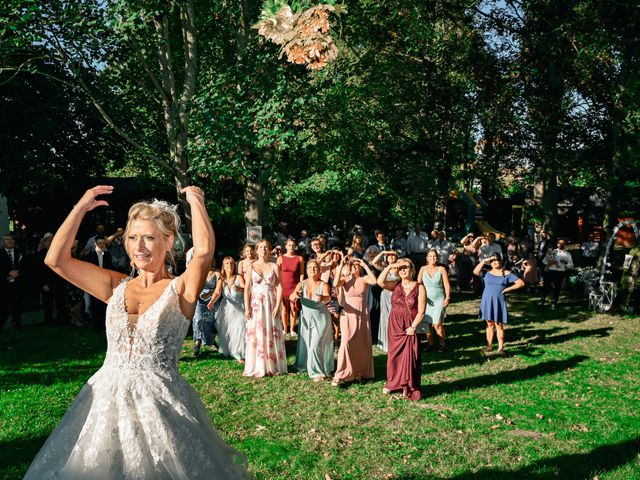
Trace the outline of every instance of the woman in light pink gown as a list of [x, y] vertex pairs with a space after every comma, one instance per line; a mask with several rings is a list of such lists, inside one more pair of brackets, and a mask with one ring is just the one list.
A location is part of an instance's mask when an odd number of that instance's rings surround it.
[[[367, 294], [370, 285], [376, 284], [376, 278], [370, 269], [363, 260], [347, 256], [337, 268], [335, 288], [344, 290], [344, 304], [340, 319], [341, 342], [338, 354], [337, 367], [332, 385], [337, 386], [344, 382], [374, 378], [374, 372], [372, 350], [371, 329], [367, 304]], [[366, 277], [361, 275], [362, 269], [366, 271]], [[347, 276], [343, 276], [344, 269], [348, 272]]]
[[251, 265], [246, 273], [245, 282], [245, 310], [247, 321], [246, 328], [245, 363], [244, 376], [255, 377], [261, 377], [287, 373], [287, 361], [282, 324], [279, 318], [279, 314], [282, 298], [282, 289], [280, 279], [280, 270], [276, 264], [270, 260], [271, 252], [271, 246], [268, 241], [263, 240], [256, 245], [257, 260]]

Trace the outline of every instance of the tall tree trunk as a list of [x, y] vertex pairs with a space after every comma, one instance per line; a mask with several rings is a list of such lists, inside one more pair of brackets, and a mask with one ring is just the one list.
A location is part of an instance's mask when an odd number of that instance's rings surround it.
[[188, 206], [180, 194], [180, 190], [191, 183], [188, 173], [189, 164], [186, 153], [188, 138], [190, 111], [195, 90], [197, 74], [197, 38], [195, 24], [193, 1], [188, 0], [178, 5], [182, 39], [182, 44], [184, 59], [184, 78], [182, 87], [178, 93], [175, 71], [176, 67], [174, 57], [171, 50], [169, 16], [171, 12], [163, 13], [154, 18], [157, 40], [157, 58], [160, 70], [160, 82], [163, 94], [162, 99], [163, 114], [169, 152], [177, 194], [184, 207], [188, 220], [190, 220], [190, 214]]
[[[625, 139], [624, 128], [622, 124], [624, 120], [624, 113], [619, 99], [620, 95], [613, 106], [611, 114], [610, 136], [611, 146], [612, 149], [608, 172], [608, 183], [605, 195], [602, 237], [601, 245], [607, 245], [614, 229], [617, 224], [620, 210], [624, 180], [624, 169]], [[599, 265], [607, 251], [601, 248]]]
[[245, 182], [245, 224], [248, 226], [261, 226], [265, 227], [266, 214], [265, 210], [266, 200], [266, 193], [265, 182], [260, 180], [259, 178], [247, 178]]
[[558, 194], [558, 180], [555, 166], [551, 166], [551, 168], [547, 169], [547, 174], [543, 180], [543, 195], [542, 199], [543, 219], [543, 229], [553, 236], [557, 231]]
[[[245, 162], [246, 168], [254, 174], [246, 177], [244, 186], [245, 210], [245, 222], [246, 226], [263, 226], [263, 236], [266, 232], [267, 213], [268, 207], [267, 200], [268, 176], [264, 170], [260, 167], [260, 162], [255, 152], [250, 152]], [[252, 15], [257, 9], [257, 5], [255, 0], [240, 0], [240, 7], [241, 13], [238, 23], [236, 41], [236, 61], [239, 66], [244, 62], [244, 55], [252, 34], [251, 27], [251, 21]]]

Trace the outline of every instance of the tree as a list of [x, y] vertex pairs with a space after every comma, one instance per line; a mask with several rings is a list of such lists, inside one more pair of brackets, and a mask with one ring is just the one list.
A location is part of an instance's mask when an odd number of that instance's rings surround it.
[[[0, 72], [0, 95], [2, 110], [0, 117], [0, 192], [8, 197], [12, 217], [30, 228], [32, 232], [42, 232], [52, 229], [61, 222], [68, 210], [68, 205], [77, 199], [83, 186], [87, 184], [90, 176], [101, 175], [110, 165], [117, 166], [122, 160], [121, 155], [114, 155], [117, 144], [98, 118], [93, 109], [65, 78], [65, 73], [56, 66], [44, 60], [38, 60], [36, 64], [32, 59], [45, 57], [41, 47], [31, 47], [30, 51], [19, 50], [8, 53], [4, 58], [17, 65], [29, 61], [42, 75], [35, 75], [21, 71]], [[64, 82], [53, 81], [52, 76]]]
[[[92, 0], [73, 2], [54, 1], [48, 2], [34, 2], [13, 0], [13, 28], [20, 22], [21, 45], [37, 43], [44, 47], [39, 52], [51, 62], [64, 68], [64, 78], [54, 77], [79, 88], [111, 129], [124, 140], [132, 157], [137, 160], [139, 171], [162, 168], [173, 177], [177, 190], [190, 183], [186, 151], [189, 135], [189, 120], [197, 76], [197, 43], [194, 0], [156, 2], [143, 0], [107, 2]], [[5, 70], [29, 67], [28, 71], [39, 74], [35, 58], [25, 63], [2, 67]]]

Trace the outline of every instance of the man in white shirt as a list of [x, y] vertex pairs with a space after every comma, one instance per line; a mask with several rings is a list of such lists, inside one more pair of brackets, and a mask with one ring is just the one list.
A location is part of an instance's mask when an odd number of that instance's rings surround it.
[[480, 246], [479, 251], [479, 260], [484, 260], [492, 257], [497, 256], [501, 259], [503, 258], [502, 247], [497, 243], [495, 243], [496, 238], [495, 234], [492, 232], [487, 235], [487, 239], [489, 243], [484, 245]]
[[446, 235], [444, 231], [437, 232], [437, 239], [429, 241], [428, 246], [429, 250], [433, 249], [438, 252], [439, 263], [444, 266], [448, 265], [449, 261], [449, 257], [454, 250], [455, 252], [455, 246], [450, 242], [446, 239]]
[[14, 237], [11, 235], [3, 235], [3, 248], [0, 248], [0, 329], [1, 332], [3, 329], [9, 314], [12, 314], [12, 322], [15, 329], [21, 328], [22, 299], [23, 293], [23, 277], [21, 276], [23, 261], [23, 257], [19, 251], [15, 248], [16, 244]]
[[427, 233], [422, 231], [419, 226], [416, 226], [414, 231], [409, 234], [407, 241], [407, 250], [411, 260], [417, 270], [426, 264], [426, 252], [428, 245], [429, 238]]
[[565, 249], [566, 243], [564, 239], [557, 240], [557, 248], [547, 253], [543, 261], [546, 273], [544, 277], [542, 296], [539, 305], [543, 306], [550, 289], [552, 289], [552, 301], [551, 308], [555, 309], [557, 304], [563, 280], [566, 278], [568, 270], [573, 269], [574, 267], [573, 261], [570, 253]]
[[381, 252], [384, 251], [390, 250], [391, 248], [389, 244], [386, 244], [386, 237], [383, 231], [381, 230], [376, 230], [375, 233], [376, 242], [373, 246], [376, 250], [376, 254]]
[[595, 238], [593, 234], [589, 234], [586, 242], [581, 245], [582, 254], [584, 261], [584, 265], [595, 266], [597, 260], [599, 249], [599, 242], [595, 241]]
[[405, 232], [402, 230], [396, 230], [396, 235], [391, 241], [391, 249], [396, 251], [399, 257], [404, 257], [407, 252], [407, 240], [405, 237]]
[[298, 253], [304, 257], [305, 261], [308, 260], [312, 253], [312, 250], [310, 244], [310, 240], [307, 230], [302, 230], [300, 235], [300, 239], [297, 244], [298, 249]]
[[[83, 259], [101, 268], [112, 270], [113, 266], [110, 253], [106, 249], [106, 238], [102, 235], [97, 235], [94, 241], [94, 245], [91, 251]], [[89, 302], [90, 312], [93, 328], [98, 331], [104, 331], [105, 325], [106, 304], [102, 301], [90, 295], [89, 296]]]

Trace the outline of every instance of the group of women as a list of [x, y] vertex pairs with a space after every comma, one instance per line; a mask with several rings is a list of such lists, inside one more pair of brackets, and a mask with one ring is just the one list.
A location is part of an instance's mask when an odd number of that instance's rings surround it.
[[[301, 256], [296, 255], [296, 242], [290, 238], [285, 245], [285, 253], [275, 256], [268, 241], [262, 240], [255, 247], [244, 246], [237, 266], [231, 257], [224, 257], [221, 273], [210, 271], [193, 324], [196, 355], [202, 344], [213, 344], [212, 327], [201, 320], [207, 315], [213, 319], [218, 332], [220, 353], [244, 364], [244, 376], [261, 377], [287, 373], [285, 339], [298, 339], [295, 367], [299, 371], [306, 371], [315, 382], [332, 378], [332, 385], [374, 378], [371, 322], [369, 316], [372, 287], [381, 287], [378, 346], [387, 353], [387, 382], [382, 393], [401, 391], [406, 398], [420, 399], [420, 345], [418, 334], [426, 334], [429, 345], [440, 352], [446, 351], [444, 321], [451, 290], [446, 268], [438, 263], [438, 251], [430, 250], [426, 255], [426, 263], [416, 275], [414, 264], [391, 250], [380, 250], [368, 263], [362, 257], [365, 250], [355, 243], [346, 254], [337, 249], [323, 251], [321, 241], [314, 239], [311, 243], [314, 253], [306, 264]], [[506, 311], [490, 310], [496, 302], [482, 301], [482, 307], [488, 317], [487, 336], [490, 326], [498, 331], [499, 352], [503, 349], [504, 332], [501, 327], [506, 321]], [[513, 282], [513, 277], [503, 275], [505, 282]], [[337, 349], [337, 362], [334, 362], [334, 345]]]
[[[194, 320], [195, 354], [202, 343], [213, 345], [211, 322], [214, 318], [219, 337], [219, 352], [244, 364], [244, 376], [261, 377], [287, 373], [285, 339], [298, 339], [295, 367], [318, 382], [332, 377], [332, 385], [374, 378], [372, 347], [371, 299], [374, 288], [380, 287], [380, 315], [377, 333], [377, 344], [387, 355], [387, 382], [382, 393], [401, 391], [406, 398], [420, 399], [420, 334], [426, 334], [426, 348], [446, 352], [444, 321], [451, 291], [447, 267], [439, 263], [439, 253], [434, 249], [426, 252], [426, 263], [417, 273], [411, 260], [399, 257], [396, 251], [379, 249], [376, 256], [368, 254], [357, 234], [346, 255], [339, 249], [324, 251], [321, 239], [311, 240], [313, 254], [305, 267], [303, 257], [296, 254], [296, 243], [292, 238], [286, 241], [284, 254], [272, 249], [268, 241], [263, 240], [254, 247], [244, 246], [236, 271], [234, 258], [224, 257], [221, 273], [210, 271]], [[485, 288], [481, 302], [481, 319], [486, 322], [487, 353], [492, 352], [494, 331], [498, 342], [498, 354], [504, 353], [504, 325], [508, 320], [504, 294], [523, 286], [522, 280], [504, 268], [498, 256], [479, 261], [473, 273], [482, 279]], [[334, 345], [337, 350], [337, 362], [334, 362]], [[299, 318], [299, 335], [295, 330]], [[210, 321], [202, 321], [209, 314]]]

